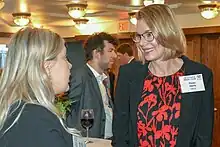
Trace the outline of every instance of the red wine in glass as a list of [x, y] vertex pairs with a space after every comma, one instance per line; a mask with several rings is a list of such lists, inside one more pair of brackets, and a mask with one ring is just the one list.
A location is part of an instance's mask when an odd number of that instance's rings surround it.
[[89, 129], [93, 126], [94, 119], [81, 119], [81, 124], [84, 129], [90, 128]]
[[87, 133], [86, 145], [87, 144], [92, 142], [90, 141], [89, 140], [89, 129], [93, 126], [94, 120], [94, 113], [93, 109], [82, 109], [81, 112], [81, 124], [84, 129], [86, 129]]

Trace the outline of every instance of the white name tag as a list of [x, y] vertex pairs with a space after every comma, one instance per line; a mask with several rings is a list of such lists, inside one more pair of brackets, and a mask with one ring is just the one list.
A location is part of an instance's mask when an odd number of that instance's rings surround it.
[[201, 91], [205, 91], [205, 87], [204, 85], [203, 78], [202, 74], [194, 74], [196, 75], [181, 76], [179, 77], [181, 88], [181, 92], [183, 93], [196, 92]]

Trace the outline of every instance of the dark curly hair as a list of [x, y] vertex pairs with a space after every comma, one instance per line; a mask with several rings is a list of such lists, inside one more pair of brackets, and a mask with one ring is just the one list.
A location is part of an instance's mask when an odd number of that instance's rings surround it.
[[99, 32], [101, 33], [96, 33], [88, 37], [89, 38], [85, 41], [84, 46], [86, 61], [92, 60], [93, 58], [93, 54], [92, 56], [93, 50], [96, 50], [102, 52], [105, 46], [104, 44], [104, 40], [107, 41], [115, 46], [117, 46], [119, 42], [116, 38], [109, 34], [105, 32]]

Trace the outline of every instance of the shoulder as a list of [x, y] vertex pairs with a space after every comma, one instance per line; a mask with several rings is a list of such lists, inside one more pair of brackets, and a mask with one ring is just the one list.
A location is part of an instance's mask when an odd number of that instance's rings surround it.
[[22, 130], [27, 134], [31, 134], [31, 132], [37, 132], [36, 136], [37, 134], [37, 137], [39, 133], [43, 133], [48, 134], [53, 133], [50, 131], [56, 132], [61, 134], [66, 131], [65, 130], [62, 125], [59, 118], [52, 112], [43, 106], [35, 104], [31, 104], [27, 103], [29, 104], [25, 104], [22, 111], [21, 110], [21, 114], [16, 124], [12, 127], [12, 130], [14, 126], [14, 128], [16, 131], [17, 132], [21, 132]]
[[131, 62], [131, 63], [120, 66], [120, 70], [124, 71], [129, 72], [133, 71], [134, 72], [140, 69], [144, 66], [140, 61], [135, 61]]
[[[8, 128], [12, 125], [11, 129], [10, 130], [17, 132], [22, 132], [22, 130], [27, 133], [32, 131], [35, 130], [36, 127], [38, 131], [40, 131], [49, 128], [58, 128], [62, 127], [58, 117], [46, 108], [42, 106], [39, 105], [26, 103], [22, 101], [21, 103], [19, 102], [17, 102], [16, 107], [14, 104], [4, 126], [4, 130]], [[16, 123], [13, 122], [17, 119]]]
[[86, 75], [87, 71], [87, 67], [88, 66], [84, 65], [80, 67], [75, 69], [72, 69], [71, 74], [71, 76], [78, 77], [84, 77]]
[[55, 114], [54, 114], [49, 110], [43, 106], [37, 104], [33, 104], [27, 103], [24, 108], [24, 109], [23, 113], [27, 114], [31, 113], [34, 114], [32, 113], [36, 114], [43, 113], [43, 114], [40, 115], [43, 116], [45, 115], [48, 116], [48, 115], [52, 117], [56, 117]]
[[142, 62], [138, 61], [134, 61], [134, 62], [124, 65], [120, 66], [119, 72], [118, 79], [124, 79], [130, 81], [128, 80], [132, 80], [138, 76], [139, 76], [146, 73], [146, 72], [148, 65], [147, 63], [143, 65]]
[[74, 87], [82, 83], [84, 83], [85, 79], [87, 79], [88, 75], [88, 68], [85, 64], [84, 66], [78, 68], [71, 71], [71, 77], [70, 75], [71, 79], [71, 86]]
[[36, 125], [39, 124], [44, 123], [48, 123], [48, 122], [52, 124], [50, 125], [60, 125], [59, 119], [56, 115], [46, 108], [40, 105], [32, 104], [25, 104], [25, 105], [21, 114], [20, 119], [21, 122], [26, 123], [26, 122], [29, 123], [31, 122]]
[[184, 62], [185, 74], [187, 75], [202, 74], [203, 80], [205, 85], [208, 85], [206, 84], [213, 81], [213, 74], [211, 69], [205, 65], [198, 62], [193, 61], [188, 58], [184, 56], [183, 58], [182, 56], [182, 58]]
[[186, 72], [190, 74], [195, 74], [195, 73], [199, 74], [199, 73], [203, 74], [207, 79], [209, 76], [212, 76], [212, 70], [210, 68], [203, 64], [192, 60], [186, 57], [187, 56], [182, 56], [184, 57], [180, 57], [183, 59], [185, 68], [186, 68]]
[[18, 123], [19, 121], [19, 124], [34, 122], [31, 124], [38, 123], [42, 120], [50, 120], [54, 122], [57, 122], [53, 120], [55, 120], [59, 121], [58, 117], [46, 108], [40, 105], [28, 103], [26, 103], [23, 101], [19, 101], [11, 105], [9, 115], [7, 120], [10, 125], [19, 115]]

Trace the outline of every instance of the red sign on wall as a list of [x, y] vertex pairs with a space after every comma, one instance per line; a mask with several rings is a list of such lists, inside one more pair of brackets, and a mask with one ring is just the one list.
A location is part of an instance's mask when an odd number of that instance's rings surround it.
[[118, 31], [121, 32], [128, 32], [129, 30], [129, 25], [130, 25], [129, 21], [119, 21]]

